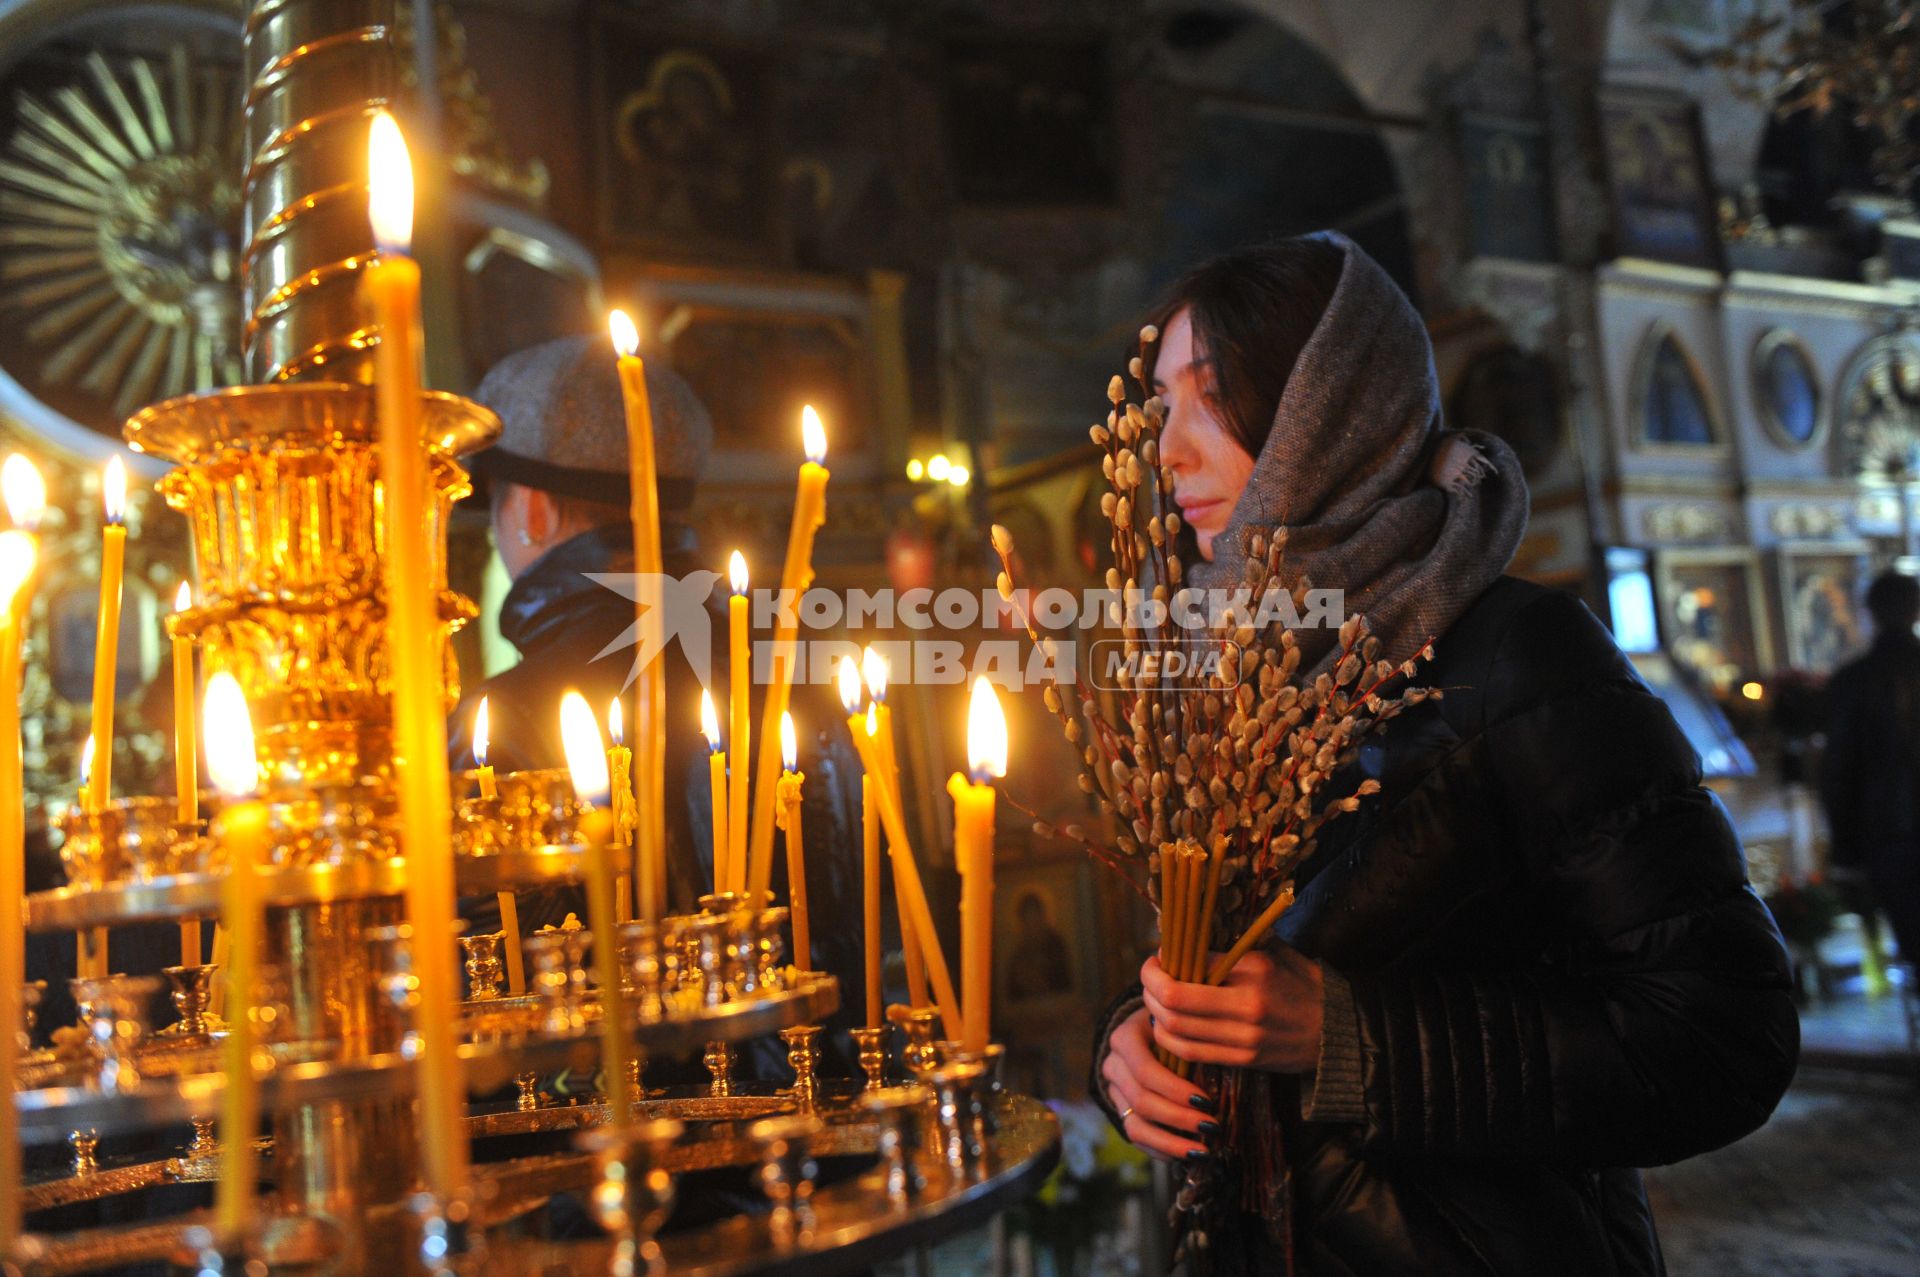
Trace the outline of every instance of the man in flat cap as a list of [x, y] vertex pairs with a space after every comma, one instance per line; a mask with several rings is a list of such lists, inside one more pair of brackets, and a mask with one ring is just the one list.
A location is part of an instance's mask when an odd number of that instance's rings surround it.
[[[635, 603], [594, 576], [633, 573], [628, 441], [617, 367], [603, 339], [570, 336], [507, 356], [485, 376], [474, 396], [503, 420], [499, 442], [474, 458], [473, 473], [488, 489], [496, 547], [512, 583], [499, 608], [498, 630], [522, 655], [518, 664], [467, 690], [449, 725], [454, 768], [472, 767], [472, 729], [480, 698], [489, 700], [489, 763], [498, 771], [565, 767], [558, 710], [565, 691], [579, 690], [603, 721], [611, 701], [620, 696], [627, 724], [635, 721], [630, 687], [636, 649], [616, 645], [634, 623]], [[710, 811], [704, 749], [697, 736], [698, 681], [680, 646], [666, 650], [668, 707], [685, 729], [666, 732], [667, 857], [670, 897], [688, 905], [710, 882]], [[711, 418], [685, 380], [655, 363], [646, 377], [653, 419], [665, 576], [689, 579], [712, 566], [697, 561], [693, 529], [684, 521], [712, 444]], [[585, 912], [579, 890], [567, 888], [517, 893], [522, 934]], [[477, 928], [498, 927], [493, 901], [468, 901], [462, 911]]]

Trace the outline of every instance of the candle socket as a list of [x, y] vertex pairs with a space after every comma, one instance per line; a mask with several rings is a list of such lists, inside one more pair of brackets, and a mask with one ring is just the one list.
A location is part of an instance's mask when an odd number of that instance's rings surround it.
[[490, 1001], [498, 998], [504, 969], [501, 953], [501, 933], [485, 933], [460, 937], [458, 943], [464, 956], [464, 967], [469, 987], [469, 998], [474, 1001]]
[[71, 1174], [76, 1177], [91, 1175], [98, 1171], [97, 1150], [99, 1141], [97, 1131], [89, 1129], [71, 1131], [67, 1138], [71, 1153]]
[[60, 851], [69, 886], [95, 888], [126, 881], [145, 882], [177, 874], [203, 871], [207, 842], [182, 833], [173, 799], [147, 796], [117, 798], [96, 812], [79, 805], [69, 806], [57, 820], [64, 836]]
[[517, 1074], [514, 1079], [517, 1088], [516, 1107], [519, 1112], [532, 1112], [540, 1107], [539, 1085], [540, 1077], [539, 1073], [529, 1072]]
[[90, 979], [73, 979], [70, 984], [97, 1068], [90, 1083], [92, 1087], [109, 1094], [133, 1090], [140, 1085], [137, 1053], [148, 1032], [150, 1006], [166, 982], [156, 976], [113, 975]]
[[709, 1095], [716, 1098], [726, 1098], [734, 1095], [733, 1073], [737, 1060], [737, 1052], [732, 1044], [721, 1042], [710, 1042], [705, 1049], [702, 1061], [710, 1074]]
[[870, 1095], [886, 1088], [885, 1078], [889, 1035], [888, 1027], [883, 1025], [875, 1028], [854, 1027], [850, 1032], [857, 1051], [859, 1064], [866, 1076], [865, 1092]]
[[661, 928], [650, 921], [636, 920], [622, 924], [619, 930], [623, 979], [632, 998], [636, 1014], [642, 1022], [658, 1021], [666, 1013], [663, 998], [665, 982]]
[[776, 1245], [789, 1246], [809, 1239], [816, 1222], [811, 1202], [818, 1168], [810, 1147], [825, 1125], [811, 1112], [766, 1118], [748, 1127], [747, 1138], [760, 1148], [760, 1184], [771, 1208], [767, 1221], [768, 1232]]
[[533, 969], [528, 983], [542, 1006], [541, 1031], [552, 1034], [577, 1033], [586, 1026], [587, 985], [586, 954], [592, 936], [585, 930], [570, 931], [555, 929], [537, 932], [524, 938], [524, 947]]
[[224, 1025], [211, 1009], [213, 981], [220, 968], [215, 964], [165, 967], [162, 972], [170, 984], [169, 997], [179, 1017], [175, 1023], [160, 1031], [157, 1036], [203, 1038], [224, 1029]]
[[903, 1050], [903, 1063], [909, 1073], [918, 1081], [925, 1082], [939, 1065], [939, 1051], [937, 1037], [939, 1014], [937, 1008], [918, 1008], [907, 1012], [903, 1021], [908, 1040]]
[[625, 1081], [630, 1102], [637, 1103], [646, 1099], [648, 1095], [644, 1080], [645, 1061], [643, 1056], [637, 1052], [625, 1063]]
[[38, 1010], [48, 986], [46, 980], [32, 980], [22, 984], [20, 1011], [21, 1018], [18, 1033], [18, 1047], [21, 1058], [25, 1059], [33, 1050], [33, 1039], [38, 1020]]
[[955, 1177], [973, 1177], [985, 1171], [989, 1147], [985, 1118], [985, 1065], [979, 1062], [955, 1062], [938, 1067], [929, 1074], [928, 1081], [935, 1095], [938, 1145], [941, 1158]]
[[[582, 821], [588, 809], [575, 795], [570, 772], [563, 767], [495, 773], [495, 797], [461, 797], [456, 804], [455, 847], [461, 854], [484, 855], [513, 851], [532, 851], [547, 847], [583, 847]], [[463, 794], [479, 785], [478, 771], [464, 772], [455, 782]]]
[[983, 1131], [989, 1136], [998, 1130], [994, 1099], [1003, 1089], [1002, 1075], [1006, 1051], [1002, 1044], [991, 1044], [983, 1051], [968, 1051], [959, 1043], [944, 1041], [937, 1044], [942, 1067], [956, 1064], [980, 1067], [981, 1072], [976, 1088], [979, 1104], [978, 1115]]
[[790, 916], [790, 908], [783, 906], [766, 908], [758, 915], [756, 935], [756, 961], [759, 986], [766, 990], [778, 990], [786, 985], [785, 956], [785, 933]]
[[811, 1112], [817, 1099], [818, 1036], [822, 1030], [816, 1025], [800, 1025], [781, 1030], [778, 1035], [787, 1048], [787, 1063], [794, 1073], [794, 1085], [782, 1094], [791, 1095], [802, 1110]]
[[726, 973], [727, 968], [726, 917], [704, 914], [689, 920], [688, 933], [693, 955], [692, 969], [701, 1006], [710, 1009], [724, 1005], [728, 1000]]
[[216, 1118], [191, 1118], [192, 1137], [184, 1151], [186, 1158], [193, 1160], [202, 1160], [213, 1157], [218, 1148], [216, 1137]]
[[890, 1203], [906, 1206], [917, 1195], [926, 1182], [917, 1165], [915, 1156], [922, 1143], [923, 1118], [934, 1098], [933, 1092], [924, 1085], [875, 1088], [865, 1092], [859, 1102], [861, 1108], [874, 1119], [878, 1127], [877, 1151], [885, 1173], [886, 1192]]
[[676, 1118], [641, 1119], [619, 1126], [599, 1126], [577, 1133], [574, 1145], [594, 1158], [599, 1179], [587, 1199], [596, 1222], [617, 1240], [608, 1271], [653, 1277], [662, 1277], [667, 1267], [654, 1236], [671, 1211], [674, 1199], [674, 1179], [662, 1163], [685, 1129]]

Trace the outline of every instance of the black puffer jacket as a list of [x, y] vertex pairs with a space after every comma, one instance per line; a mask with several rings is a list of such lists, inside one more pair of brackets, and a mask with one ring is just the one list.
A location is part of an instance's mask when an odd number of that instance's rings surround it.
[[[1358, 1121], [1301, 1121], [1295, 1078], [1271, 1077], [1292, 1181], [1297, 1269], [1312, 1274], [1638, 1275], [1664, 1271], [1637, 1168], [1672, 1162], [1728, 1144], [1762, 1125], [1790, 1082], [1799, 1039], [1782, 943], [1764, 906], [1747, 885], [1742, 853], [1723, 806], [1704, 788], [1692, 748], [1595, 618], [1577, 600], [1503, 577], [1445, 633], [1420, 681], [1445, 688], [1444, 698], [1410, 710], [1365, 746], [1354, 770], [1383, 782], [1378, 802], [1334, 824], [1301, 875], [1299, 902], [1283, 917], [1279, 937], [1348, 978], [1359, 1035]], [[1280, 1262], [1258, 1219], [1214, 1234], [1224, 1271], [1274, 1272]]]

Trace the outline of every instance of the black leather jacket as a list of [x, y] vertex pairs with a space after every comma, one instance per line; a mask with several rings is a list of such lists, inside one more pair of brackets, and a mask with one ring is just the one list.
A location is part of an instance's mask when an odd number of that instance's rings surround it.
[[[522, 653], [518, 664], [466, 690], [449, 724], [450, 759], [456, 772], [473, 766], [471, 730], [480, 698], [489, 699], [490, 735], [489, 762], [499, 772], [566, 766], [559, 731], [559, 704], [566, 690], [579, 690], [601, 716], [626, 682], [634, 655], [631, 646], [597, 657], [634, 623], [633, 600], [589, 578], [588, 574], [632, 572], [631, 530], [625, 525], [610, 525], [582, 533], [550, 549], [515, 581], [502, 601], [498, 619], [500, 633]], [[668, 706], [681, 706], [686, 730], [666, 732], [667, 855], [670, 893], [683, 910], [711, 887], [711, 818], [706, 751], [697, 732], [700, 683], [677, 645], [666, 652]], [[522, 931], [559, 924], [570, 910], [585, 920], [583, 895], [575, 889], [519, 892]], [[662, 528], [666, 572], [678, 576], [709, 565], [695, 563], [692, 530], [671, 523]], [[490, 898], [463, 903], [462, 913], [481, 929], [497, 926], [497, 912]], [[631, 722], [631, 696], [625, 706]]]
[[[1665, 1271], [1637, 1168], [1669, 1163], [1726, 1145], [1762, 1125], [1789, 1083], [1798, 1054], [1798, 1028], [1783, 945], [1764, 906], [1747, 885], [1741, 847], [1689, 744], [1596, 619], [1573, 598], [1503, 577], [1445, 633], [1421, 678], [1446, 694], [1406, 713], [1364, 746], [1355, 768], [1383, 781], [1378, 802], [1334, 823], [1302, 874], [1299, 899], [1277, 928], [1281, 939], [1347, 976], [1357, 1013], [1365, 1119], [1354, 1122], [1301, 1121], [1295, 1078], [1270, 1076], [1292, 1184], [1297, 1269], [1316, 1274], [1626, 1275]], [[1214, 1233], [1223, 1271], [1274, 1272], [1279, 1259], [1256, 1218]]]

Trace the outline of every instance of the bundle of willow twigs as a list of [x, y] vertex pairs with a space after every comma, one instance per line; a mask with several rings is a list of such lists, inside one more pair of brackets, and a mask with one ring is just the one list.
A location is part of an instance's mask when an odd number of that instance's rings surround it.
[[[1281, 602], [1277, 615], [1296, 617], [1311, 583], [1286, 571], [1284, 529], [1248, 534], [1244, 580], [1224, 607], [1200, 609], [1201, 628], [1183, 630], [1172, 621], [1183, 577], [1182, 522], [1172, 499], [1173, 476], [1158, 458], [1165, 410], [1157, 396], [1129, 402], [1126, 379], [1116, 375], [1109, 384], [1107, 419], [1090, 430], [1109, 487], [1100, 504], [1111, 525], [1108, 624], [1119, 630], [1127, 660], [1115, 674], [1116, 691], [1100, 692], [1086, 679], [1044, 687], [1045, 702], [1080, 757], [1079, 785], [1097, 804], [1111, 831], [1105, 838], [1038, 820], [1036, 832], [1080, 842], [1106, 868], [1118, 872], [1161, 911], [1161, 961], [1176, 979], [1217, 984], [1245, 952], [1261, 940], [1291, 900], [1291, 878], [1328, 820], [1353, 811], [1380, 786], [1374, 780], [1334, 782], [1366, 737], [1406, 708], [1440, 692], [1406, 682], [1431, 647], [1398, 664], [1381, 658], [1381, 646], [1358, 614], [1344, 619], [1331, 650], [1307, 663], [1299, 637], [1286, 623], [1256, 624]], [[1056, 657], [1055, 640], [1039, 630], [1015, 577], [1014, 542], [1004, 527], [993, 527], [993, 544], [1002, 564], [997, 587], [1038, 647]], [[1177, 683], [1162, 675], [1174, 651], [1215, 656], [1201, 676]], [[1159, 334], [1148, 327], [1128, 371], [1143, 396], [1144, 360]]]

